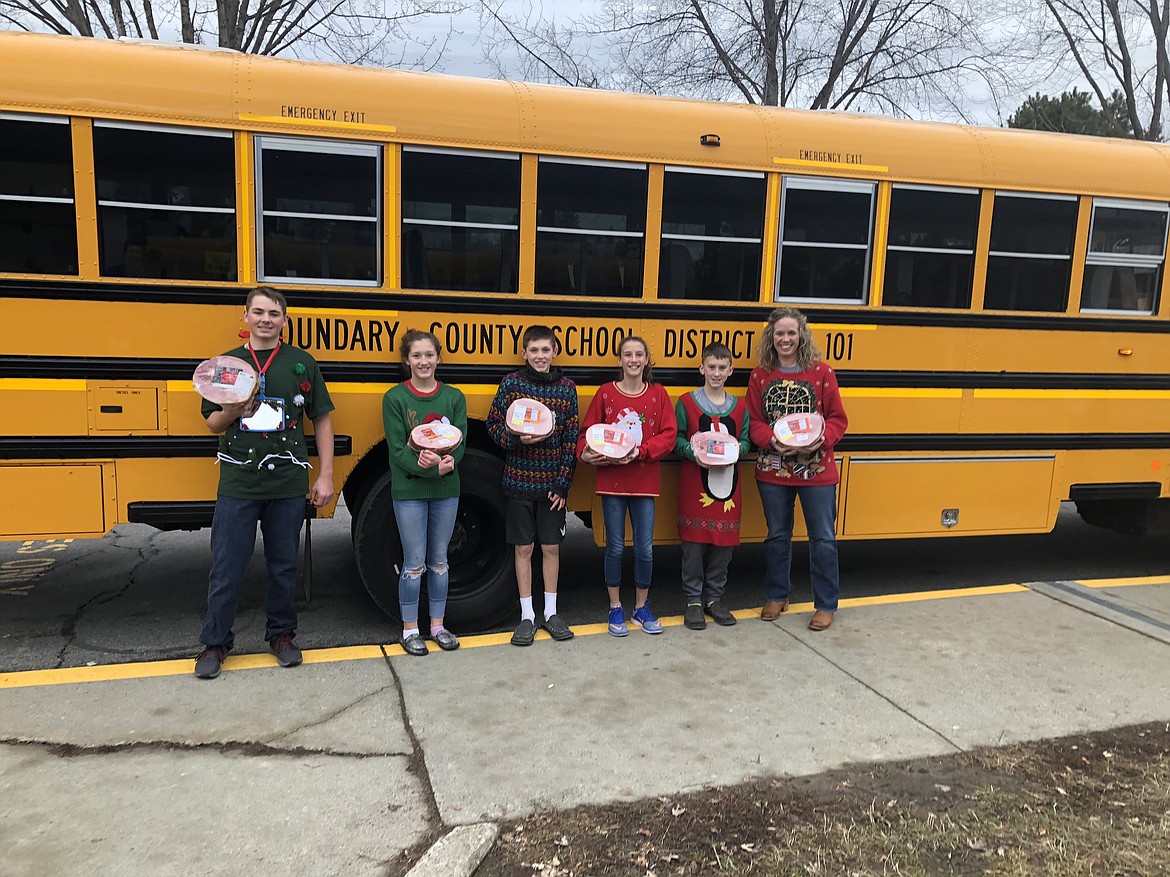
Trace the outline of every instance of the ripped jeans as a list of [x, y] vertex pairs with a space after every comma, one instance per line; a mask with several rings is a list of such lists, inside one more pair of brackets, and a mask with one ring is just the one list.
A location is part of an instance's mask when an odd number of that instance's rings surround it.
[[403, 551], [403, 559], [399, 581], [399, 599], [403, 623], [417, 623], [422, 578], [425, 570], [430, 615], [431, 619], [444, 617], [447, 599], [449, 575], [447, 555], [458, 509], [458, 497], [430, 500], [393, 500], [393, 507]]

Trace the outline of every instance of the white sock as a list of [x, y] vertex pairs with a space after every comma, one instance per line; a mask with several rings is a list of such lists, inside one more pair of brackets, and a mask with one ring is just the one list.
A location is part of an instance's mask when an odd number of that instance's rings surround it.
[[544, 591], [544, 612], [546, 620], [556, 614], [556, 608], [557, 594], [553, 592]]
[[521, 614], [523, 620], [535, 621], [535, 615], [533, 607], [533, 601], [531, 596], [520, 598]]

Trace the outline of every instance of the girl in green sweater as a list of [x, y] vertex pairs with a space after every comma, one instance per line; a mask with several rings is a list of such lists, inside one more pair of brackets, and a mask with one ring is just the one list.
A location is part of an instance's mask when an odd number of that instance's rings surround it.
[[443, 454], [428, 449], [417, 451], [409, 445], [410, 432], [416, 427], [435, 421], [451, 424], [467, 436], [466, 400], [461, 391], [437, 381], [435, 373], [442, 356], [438, 339], [431, 332], [408, 330], [399, 345], [403, 364], [410, 377], [385, 393], [382, 407], [392, 478], [392, 500], [404, 558], [399, 579], [399, 599], [403, 624], [401, 645], [408, 654], [424, 657], [429, 651], [419, 629], [419, 605], [422, 577], [426, 571], [431, 637], [444, 651], [458, 649], [457, 637], [443, 626], [449, 579], [447, 553], [456, 518], [460, 489], [457, 465], [463, 454], [464, 443]]

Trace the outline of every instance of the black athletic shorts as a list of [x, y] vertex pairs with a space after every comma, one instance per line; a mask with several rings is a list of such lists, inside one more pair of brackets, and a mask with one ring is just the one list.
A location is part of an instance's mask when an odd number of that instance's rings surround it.
[[511, 545], [528, 545], [537, 542], [542, 545], [558, 545], [563, 541], [566, 531], [566, 509], [552, 510], [548, 499], [534, 501], [507, 497], [506, 502], [506, 540]]

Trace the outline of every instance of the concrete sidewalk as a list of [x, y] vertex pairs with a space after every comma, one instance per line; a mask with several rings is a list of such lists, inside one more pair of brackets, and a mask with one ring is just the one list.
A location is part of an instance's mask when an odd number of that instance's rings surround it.
[[0, 847], [5, 875], [139, 875], [238, 874], [289, 866], [309, 875], [384, 875], [402, 849], [433, 840], [451, 826], [514, 817], [534, 810], [662, 795], [764, 776], [808, 774], [854, 762], [911, 758], [1170, 718], [1170, 578], [1096, 585], [1062, 582], [844, 602], [835, 626], [820, 634], [806, 630], [810, 606], [798, 606], [772, 624], [745, 613], [737, 627], [687, 631], [675, 618], [662, 636], [606, 637], [604, 624], [578, 627], [574, 641], [512, 648], [504, 635], [467, 639], [462, 650], [417, 660], [392, 647], [307, 654], [305, 667], [282, 671], [267, 657], [230, 657], [221, 679], [203, 683], [190, 675], [190, 663], [137, 668], [153, 677], [46, 685], [67, 676], [0, 674]]

